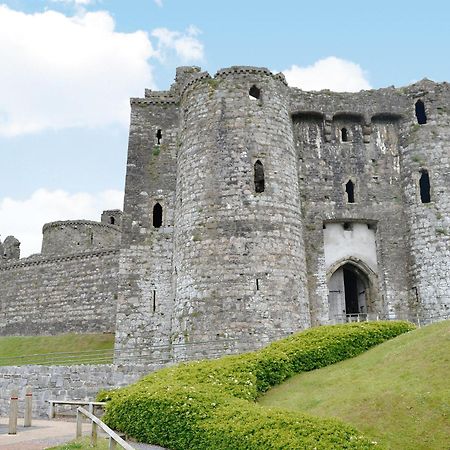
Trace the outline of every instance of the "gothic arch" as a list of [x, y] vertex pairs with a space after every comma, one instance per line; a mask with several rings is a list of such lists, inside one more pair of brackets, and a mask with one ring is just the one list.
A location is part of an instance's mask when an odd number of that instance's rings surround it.
[[342, 259], [336, 262], [329, 267], [327, 271], [327, 282], [333, 274], [337, 270], [345, 264], [349, 264], [354, 265], [356, 269], [361, 271], [370, 281], [374, 282], [378, 280], [378, 276], [376, 272], [366, 263], [362, 260], [358, 258], [350, 256]]
[[[375, 271], [359, 258], [353, 257], [346, 257], [333, 264], [328, 270], [326, 276], [329, 294], [328, 295], [330, 318], [333, 323], [346, 321], [347, 315], [358, 314], [372, 314], [380, 311], [380, 299], [378, 293], [378, 276]], [[353, 292], [349, 292], [352, 288]]]

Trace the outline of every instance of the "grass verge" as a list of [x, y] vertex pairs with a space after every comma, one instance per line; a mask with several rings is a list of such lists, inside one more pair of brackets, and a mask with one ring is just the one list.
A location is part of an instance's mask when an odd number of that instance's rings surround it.
[[311, 372], [297, 375], [269, 391], [258, 401], [262, 406], [282, 408], [287, 410], [340, 419], [355, 426], [364, 433], [377, 441], [383, 442], [388, 448], [402, 450], [430, 450], [447, 449], [450, 441], [450, 385], [448, 381], [450, 370], [450, 320], [419, 329], [378, 346], [355, 358]]
[[102, 450], [108, 450], [109, 447], [108, 440], [104, 439], [98, 439], [97, 445], [94, 447], [90, 445], [90, 440], [89, 436], [84, 438], [78, 439], [61, 445], [49, 448], [46, 450], [89, 450], [93, 449]]
[[111, 363], [114, 344], [114, 334], [63, 334], [54, 336], [22, 336], [0, 337], [0, 366], [35, 364], [48, 365], [54, 365], [63, 364], [65, 365], [76, 364], [102, 363], [103, 364]]

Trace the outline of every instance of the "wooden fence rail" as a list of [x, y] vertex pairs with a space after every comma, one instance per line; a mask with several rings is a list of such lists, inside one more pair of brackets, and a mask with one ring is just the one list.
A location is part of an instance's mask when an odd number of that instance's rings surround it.
[[94, 446], [97, 444], [98, 430], [99, 426], [109, 437], [109, 449], [115, 449], [118, 443], [123, 449], [128, 450], [136, 450], [132, 446], [125, 441], [97, 417], [82, 407], [78, 407], [77, 411], [76, 432], [76, 439], [80, 438], [82, 435], [82, 417], [84, 416], [92, 421], [91, 438], [91, 445]]

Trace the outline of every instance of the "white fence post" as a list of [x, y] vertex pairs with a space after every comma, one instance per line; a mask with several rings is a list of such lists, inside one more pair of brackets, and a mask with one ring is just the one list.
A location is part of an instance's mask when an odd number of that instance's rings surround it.
[[49, 418], [52, 419], [55, 417], [55, 405], [53, 401], [51, 400], [49, 400]]
[[11, 393], [10, 402], [10, 406], [9, 423], [8, 434], [17, 434], [17, 427], [18, 405], [18, 392], [15, 388]]
[[27, 386], [26, 391], [25, 398], [25, 402], [24, 423], [24, 427], [31, 427], [32, 423], [32, 390], [30, 386]]

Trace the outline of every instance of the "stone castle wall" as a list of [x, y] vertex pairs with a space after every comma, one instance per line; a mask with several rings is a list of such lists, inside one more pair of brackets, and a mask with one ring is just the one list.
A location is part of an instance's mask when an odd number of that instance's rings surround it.
[[[408, 249], [406, 221], [404, 213], [399, 156], [398, 131], [401, 110], [411, 106], [392, 89], [348, 94], [310, 93], [294, 90], [292, 100], [293, 122], [300, 172], [300, 181], [304, 207], [302, 212], [305, 225], [305, 239], [307, 243], [308, 273], [311, 312], [314, 324], [323, 324], [330, 320], [329, 289], [328, 284], [330, 277], [339, 264], [346, 263], [349, 259], [361, 266], [369, 266], [367, 270], [372, 276], [372, 291], [368, 309], [374, 314], [382, 316], [390, 313], [400, 315], [409, 312], [410, 296], [408, 289], [408, 270], [407, 261]], [[350, 247], [352, 252], [335, 260], [325, 261], [324, 231], [334, 223], [340, 224], [344, 241], [351, 241], [356, 232], [356, 224], [361, 223], [374, 230], [377, 254], [372, 269], [378, 268], [373, 274], [370, 270], [370, 255]], [[354, 186], [354, 199], [350, 203], [345, 186], [350, 180]], [[347, 134], [345, 141], [342, 135], [344, 128]]]
[[[444, 318], [448, 318], [450, 313], [450, 87], [448, 83], [437, 84], [429, 81], [405, 88], [413, 105], [418, 99], [424, 102], [426, 117], [426, 124], [418, 124], [412, 106], [401, 129], [401, 153], [402, 181], [407, 222], [407, 234], [410, 247], [409, 264], [410, 289], [412, 294], [412, 301], [416, 308], [425, 315]], [[421, 200], [420, 177], [424, 171], [428, 172], [430, 183], [430, 201], [425, 203]]]
[[[5, 240], [0, 272], [0, 334], [40, 334], [73, 331], [116, 331], [116, 351], [130, 360], [151, 353], [164, 360], [180, 360], [208, 355], [193, 349], [205, 344], [207, 349], [224, 343], [230, 352], [249, 349], [309, 326], [331, 323], [346, 317], [345, 282], [353, 284], [357, 312], [384, 318], [409, 318], [417, 315], [449, 317], [450, 219], [450, 88], [448, 84], [423, 81], [401, 89], [390, 88], [356, 93], [308, 92], [288, 87], [282, 75], [275, 75], [263, 68], [235, 67], [221, 70], [213, 77], [196, 67], [181, 67], [169, 92], [145, 91], [145, 97], [132, 100], [124, 211], [104, 211], [101, 223], [86, 221], [55, 222], [44, 226], [43, 255], [18, 261], [18, 243], [12, 237]], [[421, 175], [429, 175], [431, 197], [425, 202], [420, 193]], [[425, 106], [426, 120], [420, 120], [414, 109], [419, 99]]]
[[6, 239], [3, 246], [9, 243], [14, 244], [16, 258], [9, 255], [0, 260], [0, 335], [42, 335], [66, 333], [80, 333], [103, 332], [114, 333], [115, 329], [118, 292], [119, 250], [121, 238], [121, 220], [122, 212], [118, 210], [108, 210], [103, 212], [100, 222], [84, 220], [70, 220], [47, 223], [43, 227], [42, 253], [19, 259], [19, 241], [12, 237]]
[[[155, 355], [167, 359], [167, 345], [171, 343], [171, 322], [174, 299], [173, 274], [172, 270], [175, 192], [176, 186], [176, 157], [179, 143], [178, 139], [179, 111], [173, 96], [152, 96], [149, 92], [145, 99], [132, 99], [131, 128], [127, 166], [126, 193], [122, 223], [123, 235], [120, 263], [120, 282], [117, 312], [116, 345], [121, 354], [131, 358], [148, 352], [148, 348], [155, 348]], [[160, 207], [159, 227], [153, 226], [154, 209]], [[158, 130], [162, 131], [158, 145]]]
[[99, 250], [92, 252], [88, 252], [64, 256], [30, 258], [13, 262], [0, 266], [0, 335], [37, 335], [76, 332], [114, 332], [117, 297], [118, 257], [118, 250]]
[[[333, 289], [330, 278], [338, 271], [350, 266], [358, 278], [358, 294], [365, 297], [360, 311], [383, 318], [409, 318], [419, 315], [448, 317], [449, 255], [449, 85], [424, 81], [402, 89], [389, 88], [355, 93], [307, 92], [287, 87], [282, 76], [261, 68], [233, 67], [219, 71], [214, 78], [195, 67], [178, 69], [175, 84], [166, 92], [146, 91], [145, 98], [131, 100], [132, 107], [124, 217], [125, 237], [122, 244], [116, 350], [138, 354], [163, 345], [237, 338], [243, 349], [250, 340], [254, 345], [309, 326], [333, 322], [333, 299], [343, 296], [344, 278]], [[418, 194], [420, 172], [427, 168], [431, 182], [431, 203], [424, 204]], [[414, 110], [417, 99], [424, 100], [430, 121], [420, 126]], [[265, 185], [262, 192], [256, 185], [256, 164], [263, 168]], [[162, 207], [161, 225], [154, 224], [156, 204]], [[188, 353], [173, 350], [172, 359], [189, 357]]]

